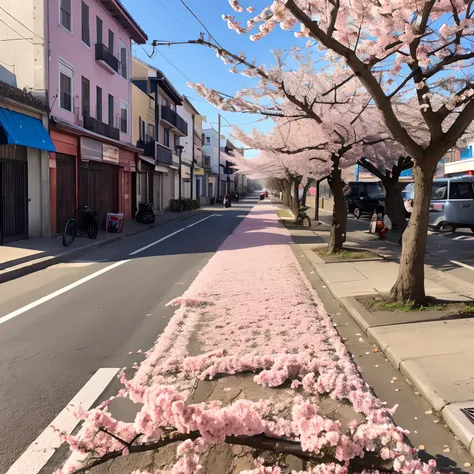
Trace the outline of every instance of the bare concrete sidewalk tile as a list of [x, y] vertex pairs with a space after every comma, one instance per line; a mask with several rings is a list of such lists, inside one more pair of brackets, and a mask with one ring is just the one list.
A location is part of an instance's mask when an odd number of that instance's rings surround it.
[[447, 404], [469, 400], [474, 400], [474, 372], [465, 369], [474, 365], [474, 350], [471, 351], [452, 353], [414, 359], [403, 361], [400, 366], [401, 372], [411, 380], [416, 386], [418, 390], [429, 402], [435, 410], [441, 411]]

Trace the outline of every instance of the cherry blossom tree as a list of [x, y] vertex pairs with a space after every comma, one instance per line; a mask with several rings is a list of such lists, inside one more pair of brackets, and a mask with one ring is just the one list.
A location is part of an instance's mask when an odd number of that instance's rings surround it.
[[[306, 38], [326, 53], [326, 58], [334, 67], [334, 86], [327, 91], [329, 95], [348, 82], [357, 81], [368, 91], [393, 137], [413, 160], [413, 172], [415, 184], [415, 200], [412, 218], [404, 235], [399, 277], [391, 291], [391, 300], [425, 302], [424, 275], [424, 262], [432, 182], [437, 164], [449, 149], [456, 145], [474, 119], [474, 92], [472, 80], [474, 53], [470, 47], [474, 33], [472, 0], [389, 0], [382, 2], [371, 0], [272, 0], [256, 12], [250, 4], [245, 10], [251, 15], [245, 26], [232, 15], [223, 15], [230, 28], [241, 34], [252, 33], [251, 40], [256, 41], [271, 33], [277, 26], [293, 32], [298, 38]], [[407, 99], [411, 102], [412, 114], [407, 122], [407, 114], [401, 113], [397, 105]], [[231, 0], [230, 4], [235, 11], [244, 13], [243, 1]], [[414, 123], [413, 115], [419, 116]]]
[[[343, 87], [339, 92], [339, 99], [333, 102], [321, 103], [315, 99], [312, 109], [313, 116], [317, 118], [303, 118], [297, 114], [303, 112], [288, 101], [277, 105], [286, 118], [275, 119], [276, 126], [272, 134], [264, 134], [255, 130], [250, 136], [235, 128], [232, 134], [249, 147], [294, 157], [292, 162], [301, 175], [306, 174], [309, 161], [318, 160], [325, 165], [317, 172], [313, 172], [311, 176], [317, 179], [327, 176], [334, 198], [333, 216], [328, 249], [329, 253], [336, 253], [341, 250], [346, 237], [347, 221], [347, 210], [343, 187], [341, 170], [355, 164], [363, 155], [384, 164], [400, 154], [400, 147], [393, 141], [385, 128], [377, 126], [378, 111], [372, 107], [368, 107], [367, 97], [350, 87]], [[308, 99], [308, 84], [304, 91], [304, 99]], [[300, 92], [291, 92], [298, 100]], [[308, 81], [311, 75], [305, 73], [305, 80]]]

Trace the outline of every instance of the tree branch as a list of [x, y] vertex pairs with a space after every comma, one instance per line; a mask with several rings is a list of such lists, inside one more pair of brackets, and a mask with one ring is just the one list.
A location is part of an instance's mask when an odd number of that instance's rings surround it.
[[317, 40], [322, 43], [325, 47], [335, 52], [346, 59], [348, 65], [364, 86], [371, 95], [385, 119], [387, 126], [396, 140], [410, 152], [412, 156], [421, 158], [423, 155], [423, 149], [409, 134], [398, 119], [394, 111], [390, 100], [385, 94], [382, 87], [374, 76], [367, 64], [360, 60], [356, 54], [352, 50], [336, 40], [330, 37], [319, 27], [317, 22], [308, 17], [299, 7], [294, 0], [287, 0], [286, 6], [300, 23], [307, 27], [312, 38]]
[[[277, 454], [291, 454], [302, 459], [318, 464], [331, 463], [344, 464], [329, 455], [316, 455], [302, 449], [301, 444], [295, 441], [284, 439], [269, 437], [265, 435], [256, 435], [254, 436], [226, 436], [224, 443], [234, 445], [247, 446], [255, 449], [273, 452]], [[145, 444], [133, 445], [128, 448], [130, 454], [141, 453], [149, 451], [154, 451], [173, 443], [188, 440], [186, 439], [195, 440], [201, 437], [200, 433], [196, 431], [188, 434], [174, 432], [159, 441]], [[370, 453], [365, 453], [364, 459], [356, 457], [349, 462], [352, 472], [367, 470], [378, 469], [388, 472], [393, 472], [393, 466], [391, 460], [383, 461], [378, 454]], [[111, 452], [80, 468], [75, 470], [72, 474], [81, 474], [85, 473], [93, 468], [112, 460], [123, 456], [123, 450]]]

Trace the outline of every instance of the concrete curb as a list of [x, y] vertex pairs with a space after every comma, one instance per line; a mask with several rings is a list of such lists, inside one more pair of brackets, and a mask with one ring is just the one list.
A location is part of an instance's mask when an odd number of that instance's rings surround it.
[[365, 308], [353, 297], [343, 297], [339, 299], [339, 300], [344, 307], [365, 333], [367, 333], [371, 326], [366, 320], [364, 316]]
[[112, 237], [106, 240], [99, 241], [63, 252], [57, 255], [43, 257], [8, 268], [0, 272], [0, 284], [16, 279], [47, 268], [54, 265], [68, 261], [92, 250], [106, 246], [127, 238], [142, 234], [157, 228], [174, 222], [178, 222], [200, 214], [201, 213], [195, 213], [162, 222], [149, 225], [139, 229]]
[[461, 411], [462, 408], [474, 408], [474, 401], [470, 401], [468, 402], [460, 402], [451, 404], [447, 406], [442, 410], [442, 414], [446, 423], [459, 439], [466, 447], [470, 453], [470, 454], [474, 456], [474, 426], [469, 420]]

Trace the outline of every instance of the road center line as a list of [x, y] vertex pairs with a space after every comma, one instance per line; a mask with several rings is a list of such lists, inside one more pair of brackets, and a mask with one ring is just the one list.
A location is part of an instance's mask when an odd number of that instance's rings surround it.
[[83, 284], [124, 264], [130, 260], [123, 260], [115, 263], [104, 268], [81, 279], [56, 291], [22, 307], [0, 318], [0, 325], [32, 309]]
[[192, 224], [182, 228], [157, 240], [133, 252], [129, 254], [129, 256], [133, 256], [138, 254], [172, 237], [177, 234], [182, 232], [187, 229], [192, 227], [212, 217], [216, 216], [216, 214], [212, 214], [214, 215], [209, 216], [198, 221]]
[[43, 432], [35, 440], [9, 469], [6, 474], [38, 474], [57, 450], [63, 443], [60, 436], [60, 433], [52, 429], [52, 426], [61, 432], [72, 433], [79, 421], [74, 415], [74, 409], [81, 407], [87, 411], [93, 405], [118, 372], [119, 368], [102, 368], [97, 371]]

